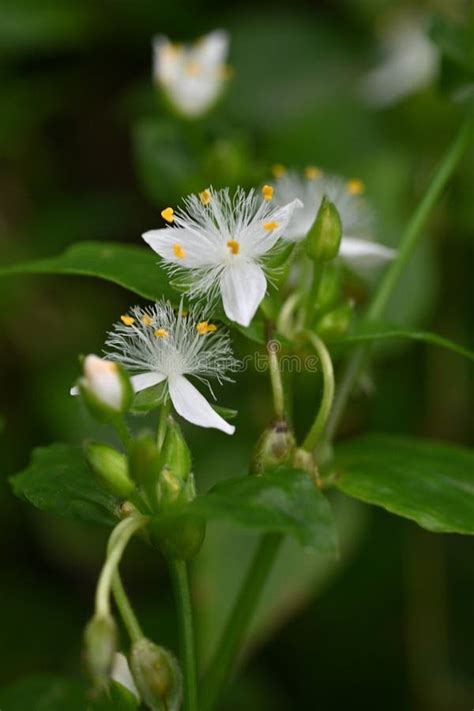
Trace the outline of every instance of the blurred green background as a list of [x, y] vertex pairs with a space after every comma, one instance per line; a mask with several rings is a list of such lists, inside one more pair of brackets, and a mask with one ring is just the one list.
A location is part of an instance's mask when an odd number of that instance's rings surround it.
[[[189, 190], [240, 184], [249, 186], [267, 177], [274, 162], [300, 167], [310, 164], [364, 180], [376, 211], [379, 239], [394, 246], [436, 163], [459, 124], [462, 110], [442, 96], [434, 83], [386, 108], [367, 106], [359, 90], [364, 76], [380, 59], [379, 32], [401, 12], [438, 13], [461, 20], [470, 3], [453, 0], [403, 3], [386, 0], [260, 1], [162, 3], [139, 0], [0, 0], [0, 257], [2, 264], [54, 254], [78, 240], [115, 240], [139, 245], [141, 232], [161, 224], [159, 211]], [[398, 709], [450, 711], [472, 708], [474, 701], [473, 543], [468, 537], [436, 536], [383, 512], [334, 497], [343, 551], [337, 564], [312, 558], [288, 545], [268, 588], [251, 647], [251, 663], [231, 689], [221, 709]], [[78, 373], [77, 354], [101, 351], [105, 330], [131, 304], [131, 295], [108, 283], [79, 278], [27, 277], [1, 280], [1, 477], [0, 682], [5, 685], [30, 673], [47, 672], [79, 677], [81, 631], [91, 613], [94, 585], [104, 551], [105, 533], [40, 513], [13, 499], [6, 477], [26, 465], [32, 447], [58, 441], [77, 442], [98, 430], [67, 393]], [[472, 364], [448, 352], [420, 344], [384, 347], [370, 371], [370, 395], [361, 390], [351, 404], [340, 436], [371, 430], [415, 434], [472, 445], [474, 388]], [[425, 238], [390, 306], [392, 322], [423, 327], [474, 348], [474, 301], [471, 294], [474, 263], [474, 150], [470, 151], [431, 221]], [[151, 37], [157, 32], [184, 41], [223, 26], [231, 33], [230, 61], [235, 72], [223, 100], [210, 116], [192, 124], [167, 117], [151, 83]], [[244, 472], [255, 440], [272, 416], [267, 384], [263, 376], [249, 372], [241, 387], [226, 386], [219, 402], [240, 410], [235, 438], [187, 427], [199, 486]], [[195, 568], [195, 592], [199, 610], [202, 656], [206, 659], [255, 541], [233, 529], [212, 525]], [[150, 635], [176, 649], [173, 605], [165, 566], [138, 544], [127, 557], [124, 576]], [[296, 388], [296, 428], [308, 423], [312, 382], [309, 376]], [[239, 341], [235, 346], [241, 355], [249, 346]]]

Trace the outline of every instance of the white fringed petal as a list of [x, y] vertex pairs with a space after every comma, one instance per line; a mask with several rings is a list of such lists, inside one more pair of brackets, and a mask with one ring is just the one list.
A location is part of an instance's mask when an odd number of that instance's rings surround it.
[[166, 379], [166, 375], [158, 372], [150, 372], [131, 376], [131, 382], [135, 393], [141, 392], [140, 391], [153, 386], [162, 382]]
[[183, 376], [176, 375], [169, 378], [168, 382], [171, 401], [178, 414], [188, 421], [196, 425], [206, 428], [213, 428], [218, 429], [228, 434], [234, 434], [235, 427], [226, 422], [211, 406], [204, 396]]
[[[218, 244], [211, 237], [194, 232], [189, 229], [177, 227], [172, 227], [147, 231], [142, 236], [143, 240], [158, 254], [168, 262], [187, 268], [197, 268], [205, 266], [212, 266], [218, 262], [220, 250]], [[174, 249], [177, 244], [184, 252], [184, 257], [177, 257]]]
[[396, 254], [395, 250], [389, 247], [373, 242], [356, 238], [344, 238], [341, 243], [339, 256], [351, 266], [355, 268], [371, 269], [383, 264], [393, 259]]
[[258, 307], [265, 295], [267, 287], [267, 281], [262, 269], [257, 263], [237, 263], [227, 267], [221, 276], [220, 286], [224, 310], [228, 318], [244, 326], [249, 325]]
[[112, 680], [113, 680], [120, 684], [128, 690], [140, 701], [140, 696], [131, 673], [127, 659], [124, 654], [116, 652], [110, 676]]

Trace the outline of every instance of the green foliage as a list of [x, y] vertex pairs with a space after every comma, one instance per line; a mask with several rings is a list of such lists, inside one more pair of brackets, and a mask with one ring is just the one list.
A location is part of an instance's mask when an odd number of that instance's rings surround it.
[[357, 343], [396, 339], [407, 339], [424, 342], [430, 344], [439, 346], [474, 361], [474, 352], [452, 341], [437, 334], [423, 331], [411, 330], [383, 323], [374, 323], [365, 325], [356, 331], [336, 340], [333, 344], [338, 346], [351, 345]]
[[35, 274], [62, 274], [97, 277], [117, 284], [145, 298], [153, 300], [165, 297], [177, 303], [177, 298], [169, 283], [166, 273], [157, 263], [158, 257], [147, 247], [127, 246], [116, 243], [100, 242], [80, 242], [66, 249], [64, 253], [57, 256], [4, 267], [0, 271], [0, 276]]
[[440, 49], [442, 58], [441, 65], [441, 85], [444, 90], [458, 100], [472, 99], [474, 91], [474, 11], [471, 10], [469, 20], [464, 23], [454, 23], [439, 15], [434, 18], [431, 30], [431, 36]]
[[101, 695], [100, 697], [89, 702], [86, 711], [136, 711], [140, 705], [135, 695], [119, 683], [113, 681], [109, 683], [108, 692]]
[[[11, 684], [0, 691], [0, 708], [4, 711], [66, 711], [83, 711], [86, 707], [86, 700], [85, 689], [80, 682], [46, 674], [42, 675], [37, 674], [24, 678]], [[117, 711], [123, 707], [116, 706]], [[126, 711], [125, 706], [122, 711]]]
[[372, 434], [364, 436], [342, 444], [336, 448], [336, 454], [332, 469], [336, 477], [335, 482], [338, 488], [346, 494], [362, 501], [380, 506], [391, 512], [415, 521], [422, 527], [435, 532], [474, 534], [474, 452], [468, 449], [419, 439]]
[[28, 467], [10, 479], [15, 494], [38, 508], [64, 517], [107, 525], [113, 525], [116, 521], [119, 500], [108, 493], [100, 486], [86, 463], [82, 447], [63, 444], [54, 444], [50, 446], [35, 449]]
[[293, 536], [303, 545], [310, 547], [319, 552], [334, 555], [337, 547], [334, 522], [330, 506], [324, 495], [316, 488], [312, 480], [304, 471], [283, 468], [274, 472], [259, 476], [248, 476], [223, 482], [215, 486], [208, 494], [198, 497], [185, 508], [180, 509], [163, 517], [162, 524], [168, 526], [170, 521], [174, 521], [176, 526], [183, 525], [187, 518], [194, 515], [202, 516], [208, 520], [228, 520], [241, 527], [260, 532], [279, 532]]

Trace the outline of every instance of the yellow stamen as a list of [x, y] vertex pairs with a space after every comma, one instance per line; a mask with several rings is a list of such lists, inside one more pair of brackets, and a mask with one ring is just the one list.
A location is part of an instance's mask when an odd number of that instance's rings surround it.
[[232, 240], [232, 239], [227, 241], [227, 245], [233, 255], [237, 255], [239, 253], [240, 249], [240, 245], [237, 240]]
[[120, 318], [124, 325], [129, 326], [130, 326], [134, 323], [135, 319], [133, 317], [126, 315], [121, 315]]
[[354, 195], [358, 195], [362, 194], [365, 190], [365, 184], [360, 180], [355, 179], [348, 181], [346, 186], [349, 194]]
[[173, 246], [173, 250], [174, 254], [178, 259], [182, 259], [185, 258], [186, 254], [185, 250], [184, 250], [180, 244], [176, 243]]
[[217, 326], [214, 324], [209, 324], [208, 321], [202, 321], [197, 324], [196, 327], [197, 332], [201, 335], [205, 335], [209, 333], [215, 332], [217, 330]]
[[173, 223], [174, 219], [174, 212], [173, 208], [169, 207], [161, 211], [161, 216], [169, 223]]
[[272, 200], [274, 190], [272, 186], [268, 185], [264, 185], [262, 189], [262, 193], [265, 200], [270, 201]]
[[205, 190], [199, 193], [199, 197], [202, 204], [204, 205], [208, 205], [211, 199], [211, 195], [208, 189]]
[[265, 230], [270, 232], [276, 229], [279, 225], [279, 223], [275, 221], [271, 221], [273, 222], [264, 223], [263, 227], [264, 227]]
[[149, 326], [152, 325], [152, 319], [148, 314], [144, 314], [141, 319], [141, 321], [145, 326]]
[[315, 180], [321, 177], [322, 173], [322, 171], [318, 168], [314, 166], [309, 166], [305, 168], [305, 175], [308, 180]]
[[273, 176], [277, 179], [281, 178], [282, 176], [286, 174], [287, 170], [283, 164], [275, 164], [271, 169]]
[[158, 338], [167, 338], [169, 334], [168, 333], [165, 328], [160, 328], [154, 331], [154, 336]]

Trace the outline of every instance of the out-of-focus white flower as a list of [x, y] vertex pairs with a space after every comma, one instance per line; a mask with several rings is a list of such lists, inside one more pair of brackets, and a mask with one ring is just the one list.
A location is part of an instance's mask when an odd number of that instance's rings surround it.
[[429, 85], [434, 79], [437, 73], [439, 64], [439, 54], [437, 48], [427, 35], [426, 30], [427, 22], [420, 17], [409, 14], [405, 14], [397, 17], [389, 24], [383, 27], [380, 42], [383, 58], [381, 62], [364, 77], [361, 87], [362, 95], [371, 106], [384, 107], [396, 103], [404, 97], [417, 91]]
[[186, 376], [193, 376], [209, 385], [208, 378], [214, 377], [220, 382], [231, 379], [224, 373], [238, 364], [233, 356], [229, 336], [192, 310], [186, 316], [181, 308], [176, 314], [169, 302], [161, 301], [152, 306], [144, 308], [136, 306], [115, 325], [106, 340], [107, 357], [122, 364], [126, 369], [137, 374], [130, 378], [136, 393], [164, 381], [175, 410], [186, 420], [202, 427], [219, 429], [228, 434], [233, 434], [235, 427], [227, 423], [212, 407]]
[[347, 180], [334, 176], [326, 176], [318, 168], [308, 167], [303, 175], [293, 171], [285, 172], [282, 166], [278, 166], [277, 179], [274, 184], [274, 195], [276, 203], [283, 204], [298, 198], [303, 204], [303, 208], [294, 212], [284, 235], [287, 240], [300, 241], [306, 237], [316, 218], [323, 197], [327, 196], [336, 207], [342, 223], [342, 238], [339, 253], [340, 258], [345, 261], [355, 270], [363, 270], [372, 268], [393, 258], [396, 252], [392, 249], [372, 241], [374, 228], [372, 211], [363, 196], [365, 188], [361, 180]]
[[71, 389], [71, 394], [77, 395], [80, 391], [87, 404], [95, 413], [106, 415], [123, 414], [128, 408], [131, 402], [133, 394], [128, 377], [123, 371], [118, 364], [101, 358], [90, 353], [84, 360], [83, 367], [83, 375], [79, 380], [77, 385]]
[[162, 86], [173, 105], [181, 112], [189, 117], [196, 117], [207, 111], [217, 99], [229, 74], [229, 69], [225, 63], [228, 51], [229, 39], [227, 32], [223, 30], [216, 30], [201, 38], [191, 45], [181, 45], [173, 43], [165, 36], [157, 36], [153, 42], [153, 73], [155, 81]]
[[160, 214], [171, 224], [164, 228], [146, 232], [142, 237], [150, 247], [162, 257], [172, 273], [186, 273], [190, 283], [188, 295], [192, 297], [205, 297], [208, 301], [221, 294], [225, 312], [228, 318], [244, 326], [249, 325], [267, 290], [267, 280], [264, 272], [265, 256], [276, 246], [279, 239], [285, 234], [295, 208], [301, 206], [300, 201], [293, 199], [288, 204], [276, 205], [273, 200], [273, 188], [266, 184], [260, 194], [252, 190], [247, 194], [239, 187], [232, 196], [227, 188], [217, 191], [210, 188], [197, 195], [191, 195], [184, 200], [184, 207], [175, 211], [168, 207]]
[[127, 659], [123, 653], [115, 653], [113, 666], [111, 672], [111, 679], [117, 682], [127, 689], [140, 701], [140, 696], [131, 673]]

